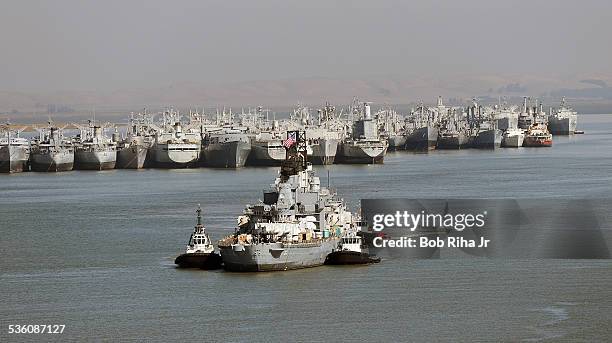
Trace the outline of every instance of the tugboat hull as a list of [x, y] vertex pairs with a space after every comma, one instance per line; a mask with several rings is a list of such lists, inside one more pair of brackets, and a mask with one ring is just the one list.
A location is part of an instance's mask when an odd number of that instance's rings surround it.
[[209, 270], [218, 269], [222, 267], [222, 260], [220, 255], [216, 253], [186, 253], [179, 256], [175, 259], [175, 264], [180, 268], [196, 268]]
[[523, 145], [525, 147], [552, 147], [553, 142], [552, 139], [535, 139], [530, 137], [526, 137], [524, 140]]
[[361, 264], [378, 263], [381, 259], [378, 257], [374, 257], [367, 253], [362, 252], [350, 251], [336, 251], [329, 254], [326, 259], [325, 262], [326, 265], [340, 265]]

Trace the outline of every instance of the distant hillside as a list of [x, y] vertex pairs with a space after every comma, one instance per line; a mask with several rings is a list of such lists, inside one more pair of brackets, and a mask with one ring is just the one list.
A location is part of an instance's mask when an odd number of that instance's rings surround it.
[[427, 103], [434, 103], [437, 96], [442, 94], [447, 103], [462, 104], [474, 97], [490, 99], [506, 98], [519, 99], [525, 95], [538, 97], [550, 105], [557, 104], [561, 96], [567, 96], [575, 107], [584, 106], [603, 112], [612, 112], [612, 88], [607, 86], [612, 77], [550, 77], [494, 75], [477, 76], [469, 75], [451, 75], [447, 76], [383, 76], [364, 78], [326, 78], [322, 77], [279, 80], [266, 80], [216, 85], [184, 82], [156, 88], [124, 89], [103, 92], [87, 91], [60, 91], [44, 94], [8, 91], [0, 91], [0, 117], [40, 116], [57, 112], [81, 115], [92, 112], [94, 108], [99, 112], [114, 112], [137, 111], [145, 106], [149, 108], [162, 108], [168, 106], [199, 108], [203, 107], [231, 106], [235, 107], [263, 105], [269, 107], [283, 107], [292, 106], [299, 102], [306, 104], [322, 104], [327, 101], [339, 105], [349, 103], [354, 96], [380, 104], [409, 104], [422, 100]]

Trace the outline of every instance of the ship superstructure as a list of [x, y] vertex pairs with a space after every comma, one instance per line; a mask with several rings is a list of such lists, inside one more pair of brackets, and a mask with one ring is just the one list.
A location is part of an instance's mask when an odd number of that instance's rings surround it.
[[243, 214], [238, 219], [238, 227], [235, 233], [218, 242], [225, 269], [231, 271], [275, 271], [313, 267], [323, 264], [328, 254], [335, 249], [344, 231], [354, 229], [356, 225], [352, 213], [347, 210], [344, 201], [329, 189], [321, 186], [319, 178], [307, 161], [306, 137], [304, 131], [290, 131], [283, 143], [287, 150], [287, 157], [282, 163], [279, 175], [270, 189], [264, 192], [263, 201], [253, 206], [247, 206]]

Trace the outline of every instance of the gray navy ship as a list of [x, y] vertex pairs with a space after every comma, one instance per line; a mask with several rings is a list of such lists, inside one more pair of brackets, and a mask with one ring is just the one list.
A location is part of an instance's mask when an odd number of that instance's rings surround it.
[[[428, 109], [421, 103], [416, 110], [411, 113], [409, 121], [412, 127], [406, 138], [406, 150], [426, 151], [435, 149], [438, 141], [439, 130], [437, 114], [429, 109]], [[438, 99], [438, 103], [440, 104], [441, 99]]]
[[139, 114], [136, 119], [132, 116], [130, 119], [130, 125], [126, 137], [120, 140], [117, 145], [117, 159], [116, 168], [121, 169], [140, 169], [144, 167], [147, 162], [148, 153], [153, 143], [154, 135], [151, 131], [149, 118], [146, 114]]
[[251, 144], [250, 137], [246, 134], [245, 129], [233, 128], [221, 128], [220, 130], [208, 132], [203, 141], [202, 153], [204, 166], [218, 168], [239, 168], [243, 167], [251, 151]]
[[570, 135], [575, 133], [577, 125], [577, 112], [571, 108], [567, 106], [565, 100], [564, 96], [561, 101], [560, 107], [556, 109], [555, 113], [548, 117], [548, 128], [551, 134], [556, 135]]
[[31, 167], [33, 171], [42, 172], [54, 172], [69, 171], [73, 169], [74, 163], [74, 146], [71, 140], [64, 137], [62, 128], [54, 127], [50, 121], [48, 128], [38, 129], [40, 135], [39, 138], [32, 147], [31, 158]]
[[74, 160], [74, 169], [85, 170], [103, 170], [115, 168], [117, 155], [116, 150], [116, 143], [104, 135], [103, 128], [90, 121], [88, 127], [81, 127], [81, 131], [78, 142], [75, 147]]
[[243, 215], [238, 218], [238, 227], [235, 233], [221, 240], [218, 244], [225, 269], [229, 271], [279, 271], [312, 267], [323, 265], [328, 255], [337, 249], [340, 238], [346, 230], [356, 229], [357, 224], [352, 213], [348, 211], [342, 199], [338, 199], [335, 193], [322, 186], [311, 165], [307, 163], [307, 149], [304, 131], [289, 131], [283, 144], [287, 149], [287, 156], [281, 165], [280, 173], [275, 182], [268, 191], [264, 191], [263, 201], [256, 205], [246, 207]]
[[27, 139], [19, 137], [20, 130], [15, 131], [10, 128], [10, 124], [7, 124], [2, 127], [0, 131], [4, 133], [2, 137], [0, 137], [0, 173], [13, 173], [25, 171], [29, 170], [30, 144]]
[[163, 113], [163, 122], [161, 127], [151, 126], [157, 132], [152, 146], [150, 149], [150, 154], [153, 166], [161, 168], [184, 168], [193, 167], [199, 162], [201, 149], [201, 133], [192, 131], [190, 127], [184, 130], [180, 120], [180, 114], [172, 109]]
[[337, 163], [362, 164], [382, 164], [388, 148], [388, 143], [386, 139], [382, 138], [378, 131], [377, 123], [372, 117], [369, 103], [365, 102], [363, 105], [363, 116], [353, 124], [353, 129], [351, 137], [343, 141], [338, 147], [336, 158]]

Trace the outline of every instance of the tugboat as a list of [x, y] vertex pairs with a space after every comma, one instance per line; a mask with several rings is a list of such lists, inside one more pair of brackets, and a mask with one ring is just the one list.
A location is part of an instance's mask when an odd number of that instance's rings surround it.
[[198, 204], [197, 215], [197, 223], [191, 236], [185, 253], [178, 256], [175, 261], [179, 268], [195, 268], [206, 269], [208, 270], [221, 268], [222, 262], [221, 256], [215, 252], [214, 246], [211, 241], [202, 224], [201, 208]]
[[373, 263], [377, 263], [381, 260], [379, 257], [371, 256], [367, 250], [367, 247], [362, 244], [362, 237], [358, 235], [355, 231], [347, 231], [345, 235], [341, 239], [338, 245], [338, 250], [335, 250], [326, 257], [325, 264], [330, 265], [366, 264]]
[[523, 147], [551, 147], [553, 143], [552, 134], [548, 130], [544, 124], [535, 124], [530, 127], [525, 136], [523, 143]]

